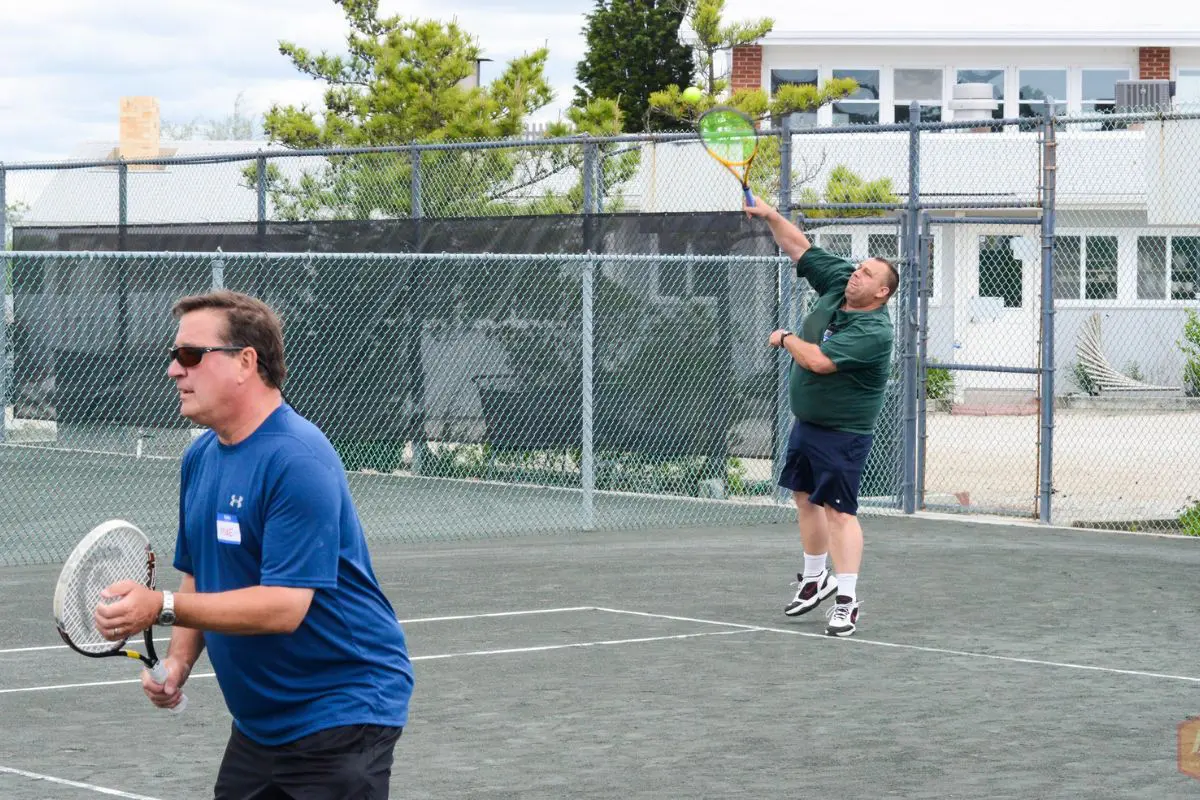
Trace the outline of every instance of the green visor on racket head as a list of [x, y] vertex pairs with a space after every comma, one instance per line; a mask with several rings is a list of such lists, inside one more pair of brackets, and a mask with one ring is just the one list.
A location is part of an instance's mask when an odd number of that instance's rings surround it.
[[706, 149], [716, 158], [731, 165], [745, 165], [752, 159], [757, 149], [757, 132], [751, 118], [734, 108], [717, 107], [706, 112], [698, 121], [699, 135]]

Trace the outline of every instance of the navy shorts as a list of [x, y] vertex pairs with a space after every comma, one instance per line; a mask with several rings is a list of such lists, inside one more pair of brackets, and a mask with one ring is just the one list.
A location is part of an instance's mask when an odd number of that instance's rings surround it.
[[785, 464], [780, 476], [779, 485], [793, 491], [808, 493], [810, 503], [824, 506], [843, 513], [856, 514], [858, 509], [858, 496], [862, 475], [873, 440], [871, 435], [850, 433], [824, 428], [797, 419], [791, 431]]
[[329, 728], [280, 746], [264, 746], [250, 739], [233, 725], [214, 791], [215, 800], [387, 800], [395, 745], [403, 732], [401, 728], [370, 725], [353, 725]]

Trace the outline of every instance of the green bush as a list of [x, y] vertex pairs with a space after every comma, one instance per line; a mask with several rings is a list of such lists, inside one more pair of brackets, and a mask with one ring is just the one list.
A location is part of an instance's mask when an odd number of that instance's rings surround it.
[[1179, 522], [1182, 533], [1192, 536], [1200, 536], [1200, 502], [1196, 502], [1184, 510], [1179, 517]]
[[1200, 396], [1200, 317], [1194, 309], [1188, 309], [1184, 329], [1184, 339], [1176, 342], [1186, 357], [1184, 369], [1183, 380], [1186, 395], [1190, 397]]
[[948, 369], [937, 367], [929, 367], [926, 371], [926, 397], [930, 400], [940, 400], [953, 396], [955, 385], [953, 374]]

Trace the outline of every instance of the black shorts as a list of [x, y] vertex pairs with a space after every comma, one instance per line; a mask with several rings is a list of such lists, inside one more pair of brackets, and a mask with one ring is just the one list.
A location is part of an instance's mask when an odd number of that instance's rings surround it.
[[779, 486], [808, 494], [810, 502], [844, 513], [856, 514], [858, 509], [858, 496], [862, 475], [873, 440], [873, 436], [833, 430], [797, 420], [791, 431], [785, 464], [780, 476]]
[[355, 725], [329, 728], [280, 746], [266, 746], [250, 740], [234, 724], [216, 782], [214, 800], [385, 800], [388, 796], [394, 748], [402, 732], [401, 728], [370, 725]]

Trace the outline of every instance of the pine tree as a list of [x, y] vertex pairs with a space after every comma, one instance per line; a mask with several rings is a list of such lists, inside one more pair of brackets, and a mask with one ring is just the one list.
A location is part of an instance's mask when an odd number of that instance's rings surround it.
[[[691, 83], [694, 66], [692, 49], [680, 40], [680, 27], [684, 19], [684, 9], [678, 0], [597, 0], [595, 11], [587, 16], [585, 31], [587, 50], [577, 68], [576, 105], [581, 107], [598, 98], [616, 99], [621, 110], [626, 132], [639, 132], [652, 128], [657, 118], [648, 101], [650, 94], [671, 85], [686, 86]], [[660, 128], [665, 120], [657, 120]]]

